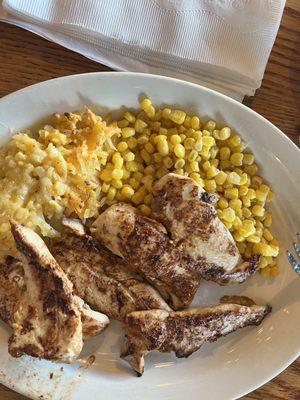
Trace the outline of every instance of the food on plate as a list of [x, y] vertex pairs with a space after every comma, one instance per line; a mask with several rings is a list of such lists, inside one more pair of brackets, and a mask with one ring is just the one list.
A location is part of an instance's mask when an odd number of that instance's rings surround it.
[[243, 261], [232, 235], [225, 225], [221, 222], [213, 205], [218, 200], [215, 196], [208, 193], [190, 178], [168, 173], [154, 185], [152, 207], [153, 212], [152, 217], [164, 225], [169, 233], [174, 244], [180, 253], [184, 256], [193, 272], [202, 278], [224, 284], [231, 282], [242, 282], [257, 270], [259, 262], [259, 255], [253, 255], [249, 261]]
[[108, 158], [113, 149], [112, 138], [120, 133], [120, 129], [114, 124], [107, 125], [100, 117], [94, 114], [89, 110], [77, 114], [69, 113], [54, 116], [54, 126], [46, 125], [37, 132], [27, 131], [14, 135], [12, 139], [0, 149], [0, 194], [1, 198], [0, 207], [0, 256], [4, 259], [6, 255], [16, 256], [17, 252], [10, 228], [9, 219], [14, 219], [33, 229], [44, 237], [59, 237], [59, 233], [54, 226], [56, 221], [73, 213], [83, 220], [98, 214], [98, 210], [101, 205], [101, 187], [100, 172], [108, 162]]
[[259, 266], [263, 274], [275, 276], [279, 271], [275, 263], [280, 247], [270, 231], [272, 216], [266, 205], [273, 197], [273, 193], [260, 176], [253, 155], [239, 135], [226, 126], [217, 126], [216, 122], [211, 120], [204, 122], [197, 116], [175, 108], [155, 108], [149, 99], [143, 99], [139, 110], [135, 112], [126, 110], [118, 121], [107, 118], [106, 122], [88, 109], [82, 112], [55, 114], [53, 120], [36, 132], [26, 131], [15, 135], [0, 151], [0, 254], [3, 258], [8, 255], [16, 256], [16, 249], [10, 232], [9, 219], [12, 218], [29, 226], [44, 237], [59, 237], [55, 222], [65, 216], [75, 216], [85, 222], [89, 218], [96, 218], [102, 205], [111, 205], [117, 202], [128, 202], [139, 208], [144, 215], [150, 215], [153, 186], [157, 180], [170, 172], [189, 177], [206, 190], [217, 195], [218, 201], [215, 205], [219, 218], [231, 232], [244, 259], [249, 259], [255, 254], [261, 254]]
[[124, 203], [118, 203], [110, 207], [101, 214], [99, 216], [93, 224], [94, 230], [93, 235], [115, 254], [121, 257], [125, 260], [140, 274], [170, 300], [171, 306], [175, 309], [179, 309], [190, 304], [193, 299], [199, 284], [199, 278], [196, 277], [192, 269], [188, 268], [181, 254], [173, 245], [169, 238], [166, 230], [160, 223], [141, 214], [139, 210], [128, 204]]
[[83, 346], [83, 331], [82, 314], [90, 325], [96, 314], [102, 331], [110, 322], [104, 314], [94, 313], [85, 306], [83, 301], [73, 294], [73, 289], [72, 285], [51, 254], [42, 239], [34, 231], [12, 221], [12, 233], [21, 256], [24, 275], [25, 288], [21, 290], [20, 297], [14, 308], [11, 318], [12, 334], [9, 340], [9, 351], [12, 356], [17, 357], [27, 354], [31, 356], [69, 363], [74, 361], [79, 355]]
[[202, 280], [212, 280], [220, 284], [243, 282], [259, 268], [266, 275], [277, 275], [276, 259], [280, 247], [269, 230], [273, 217], [266, 210], [266, 204], [274, 195], [259, 175], [252, 153], [246, 150], [247, 145], [226, 126], [217, 128], [214, 121], [201, 122], [200, 118], [177, 109], [165, 108], [156, 110], [149, 99], [143, 99], [137, 112], [126, 110], [120, 120], [114, 121], [108, 116], [106, 121], [88, 109], [82, 112], [55, 114], [52, 122], [36, 132], [26, 131], [15, 135], [0, 151], [0, 317], [12, 327], [12, 334], [9, 340], [9, 353], [15, 357], [26, 355], [69, 363], [77, 359], [83, 346], [83, 340], [101, 333], [109, 323], [108, 317], [121, 321], [126, 333], [121, 355], [141, 375], [144, 370], [144, 357], [149, 351], [174, 352], [179, 357], [186, 357], [200, 348], [204, 342], [211, 342], [247, 325], [258, 325], [271, 310], [270, 306], [258, 306], [249, 298], [237, 296], [224, 296], [219, 305], [188, 309]]
[[95, 309], [102, 312], [112, 319], [121, 320], [125, 318], [128, 313], [137, 310], [157, 309], [170, 310], [170, 308], [157, 291], [148, 284], [121, 259], [109, 251], [99, 242], [85, 232], [85, 227], [77, 220], [64, 219], [63, 224], [66, 229], [62, 237], [54, 242], [50, 247], [51, 252], [55, 259], [73, 284], [75, 293], [83, 299], [91, 306]]
[[239, 301], [239, 296], [230, 297], [221, 300], [221, 304], [212, 307], [194, 308], [189, 310], [169, 312], [162, 310], [140, 311], [133, 312], [128, 315], [125, 322], [125, 338], [121, 352], [121, 357], [129, 363], [139, 376], [143, 374], [144, 370], [144, 356], [149, 352], [153, 350], [157, 350], [161, 352], [169, 352], [174, 351], [177, 357], [187, 357], [197, 350], [206, 342], [212, 342], [240, 328], [250, 325], [259, 325], [265, 317], [271, 310], [270, 306], [258, 306], [250, 299], [243, 297]]
[[[19, 260], [11, 258], [8, 258], [5, 264], [0, 264], [0, 318], [11, 326], [13, 323], [13, 317], [15, 308], [20, 304], [21, 295], [26, 289], [26, 285], [24, 275], [24, 264]], [[102, 314], [92, 310], [81, 298], [75, 296], [79, 308], [81, 313], [82, 330], [84, 339], [94, 336], [100, 333], [107, 324], [107, 318]]]

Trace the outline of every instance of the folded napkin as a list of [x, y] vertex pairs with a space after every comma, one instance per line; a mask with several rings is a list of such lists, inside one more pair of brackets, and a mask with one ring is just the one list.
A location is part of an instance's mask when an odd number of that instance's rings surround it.
[[245, 95], [253, 95], [256, 89], [260, 87], [264, 72], [279, 26], [284, 6], [286, 0], [3, 0], [0, 10], [0, 19], [20, 26], [97, 61], [119, 70], [153, 73], [175, 77], [203, 85], [224, 93], [241, 101]]

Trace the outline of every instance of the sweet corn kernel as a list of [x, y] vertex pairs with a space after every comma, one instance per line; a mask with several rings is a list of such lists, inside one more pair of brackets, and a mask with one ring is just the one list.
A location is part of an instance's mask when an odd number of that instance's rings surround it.
[[189, 137], [185, 139], [184, 142], [184, 146], [186, 150], [192, 150], [194, 147], [195, 143], [195, 139], [194, 139], [190, 137]]
[[224, 193], [225, 197], [231, 199], [238, 199], [238, 189], [236, 188], [229, 188], [231, 189], [226, 189]]
[[103, 193], [107, 193], [110, 187], [110, 184], [106, 183], [103, 183], [101, 189], [101, 190]]
[[204, 146], [211, 147], [215, 145], [215, 139], [211, 136], [203, 136], [202, 138], [202, 142]]
[[271, 241], [273, 240], [273, 236], [269, 230], [268, 229], [264, 229], [263, 232], [263, 236], [266, 240], [270, 242]]
[[257, 217], [261, 217], [264, 216], [265, 211], [264, 207], [263, 207], [260, 205], [254, 205], [252, 208], [252, 214]]
[[195, 129], [193, 130], [198, 130], [200, 127], [200, 121], [199, 117], [195, 116], [194, 115], [191, 119], [191, 128]]
[[199, 172], [199, 165], [197, 161], [191, 161], [190, 164], [190, 168], [192, 172]]
[[124, 114], [124, 120], [125, 118], [128, 122], [133, 124], [134, 123], [136, 119], [134, 115], [131, 112], [127, 111]]
[[224, 170], [225, 170], [231, 166], [230, 161], [228, 160], [222, 160], [220, 163], [220, 167]]
[[194, 147], [195, 150], [199, 152], [201, 151], [203, 147], [203, 143], [202, 138], [200, 138], [196, 140]]
[[246, 165], [252, 165], [254, 162], [254, 155], [251, 153], [245, 153], [243, 159], [243, 164]]
[[127, 151], [123, 156], [124, 160], [127, 161], [133, 161], [135, 158], [135, 154], [133, 152]]
[[215, 177], [215, 182], [216, 180], [217, 185], [223, 185], [225, 182], [227, 178], [227, 174], [223, 171], [219, 171]]
[[119, 142], [117, 146], [117, 150], [120, 152], [124, 152], [128, 147], [128, 144], [126, 142], [122, 141], [120, 142]]
[[214, 132], [213, 131], [216, 127], [216, 122], [212, 120], [209, 120], [204, 126], [204, 130], [206, 130], [210, 132]]
[[130, 172], [127, 168], [123, 168], [123, 180], [125, 180], [129, 178], [130, 176], [131, 170]]
[[203, 146], [200, 152], [199, 152], [201, 156], [205, 159], [209, 159], [210, 157], [209, 151], [209, 147], [203, 145]]
[[126, 198], [131, 198], [134, 194], [134, 189], [129, 185], [124, 185], [121, 190], [121, 194]]
[[148, 98], [144, 98], [140, 103], [142, 109], [144, 110], [150, 106], [152, 105], [152, 103], [150, 99]]
[[253, 176], [257, 173], [258, 169], [257, 165], [255, 164], [251, 164], [253, 165], [245, 165], [244, 169], [246, 173], [247, 173], [251, 176]]
[[229, 208], [223, 210], [223, 219], [228, 222], [233, 222], [235, 218], [235, 213], [233, 209]]
[[206, 190], [206, 191], [210, 192], [214, 192], [216, 189], [216, 184], [215, 180], [211, 179], [212, 180], [207, 179], [205, 180], [204, 181], [204, 186]]
[[128, 126], [129, 124], [128, 120], [124, 119], [119, 121], [118, 120], [118, 124], [117, 122], [119, 128], [123, 128]]
[[245, 237], [245, 238], [249, 236], [254, 235], [255, 231], [255, 227], [253, 221], [252, 221], [248, 219], [244, 219], [246, 220], [242, 221], [242, 224], [238, 231], [241, 236]]
[[219, 152], [220, 156], [220, 160], [228, 160], [230, 156], [230, 148], [226, 146], [222, 147], [221, 147]]
[[240, 136], [236, 135], [233, 135], [229, 140], [229, 144], [233, 147], [239, 146], [241, 144], [241, 140]]
[[262, 183], [262, 178], [258, 176], [256, 176], [256, 175], [252, 177], [251, 180], [251, 185], [254, 189], [258, 189], [259, 187]]
[[233, 222], [233, 226], [236, 228], [234, 229], [238, 229], [242, 224], [242, 221], [239, 216], [236, 215], [234, 220]]
[[[126, 169], [130, 172], [135, 172], [139, 170], [139, 167], [137, 162], [133, 161], [127, 161], [126, 164]], [[123, 177], [124, 175], [124, 170], [123, 172]]]
[[247, 218], [251, 217], [252, 214], [250, 209], [246, 207], [243, 207], [242, 209], [242, 213], [243, 217]]
[[112, 179], [111, 171], [106, 169], [102, 171], [101, 170], [100, 177], [104, 182], [110, 182]]
[[188, 160], [191, 161], [196, 161], [198, 154], [196, 150], [191, 150], [191, 151], [188, 155]]
[[[217, 176], [219, 172], [219, 171], [216, 167], [212, 166], [210, 167], [209, 168], [206, 173], [207, 174], [207, 178], [210, 179], [211, 179]], [[216, 183], [218, 183], [217, 180]]]
[[231, 135], [231, 129], [228, 127], [223, 127], [219, 132], [219, 138], [217, 139], [221, 140], [225, 140], [229, 139], [229, 138]]
[[178, 169], [174, 170], [174, 173], [180, 175], [184, 175], [184, 171], [181, 167], [181, 169]]
[[175, 134], [170, 137], [170, 142], [174, 145], [181, 143], [181, 137], [177, 134]]
[[122, 134], [123, 138], [128, 138], [135, 135], [135, 129], [131, 127], [126, 127], [122, 128]]
[[175, 144], [174, 147], [174, 154], [175, 154], [177, 158], [184, 158], [185, 154], [185, 149], [183, 145], [181, 144]]
[[177, 109], [173, 110], [172, 110], [169, 116], [169, 119], [175, 123], [181, 125], [179, 124], [183, 124], [184, 120], [185, 120], [186, 114], [185, 112], [181, 110], [175, 110]]
[[116, 188], [111, 186], [108, 191], [107, 193], [107, 197], [109, 200], [113, 200], [115, 198], [116, 192]]
[[144, 146], [146, 150], [149, 154], [153, 154], [155, 149], [153, 145], [152, 144], [148, 142], [148, 143], [144, 145], [146, 146]]
[[143, 145], [149, 142], [149, 137], [145, 135], [141, 135], [137, 140], [137, 143], [141, 145]]
[[155, 162], [158, 163], [162, 162], [163, 157], [159, 154], [161, 153], [154, 153], [153, 156]]
[[111, 175], [112, 179], [117, 180], [121, 180], [123, 176], [123, 170], [121, 169], [113, 169], [111, 173]]
[[191, 117], [187, 115], [186, 116], [183, 124], [185, 128], [190, 128], [191, 126]]
[[235, 184], [237, 185], [239, 184], [241, 179], [239, 175], [235, 172], [229, 172], [227, 175], [227, 183], [231, 184]]
[[223, 222], [226, 227], [230, 230], [232, 227], [232, 223], [227, 221], [225, 221]]
[[140, 153], [140, 154], [142, 158], [145, 162], [145, 163], [150, 164], [152, 159], [151, 155], [144, 149], [142, 149]]
[[162, 117], [165, 119], [169, 119], [169, 118], [171, 114], [171, 109], [169, 108], [164, 108], [162, 111]]
[[142, 133], [144, 128], [146, 128], [148, 126], [146, 122], [140, 119], [136, 119], [134, 127], [135, 131], [139, 133]]
[[260, 241], [260, 237], [256, 235], [251, 235], [247, 237], [246, 236], [246, 241], [250, 242], [251, 243], [259, 243]]
[[236, 242], [240, 242], [238, 243], [237, 244], [238, 248], [240, 253], [243, 254], [246, 248], [246, 246], [241, 247], [238, 245], [245, 241], [245, 238], [241, 235], [240, 235], [238, 231], [234, 231], [236, 232], [233, 232], [233, 237]]
[[158, 140], [157, 145], [157, 149], [158, 151], [161, 156], [165, 156], [169, 154], [169, 148], [167, 140], [162, 138]]
[[232, 165], [237, 166], [241, 166], [243, 163], [243, 154], [241, 153], [233, 153], [230, 158], [230, 163], [231, 161]]
[[218, 201], [218, 206], [222, 209], [226, 209], [228, 206], [229, 205], [227, 201], [224, 197], [220, 197]]
[[180, 169], [184, 167], [185, 163], [185, 160], [183, 159], [177, 159], [174, 166], [176, 169]]
[[242, 201], [240, 199], [236, 198], [237, 199], [233, 199], [229, 201], [229, 206], [236, 212], [238, 212], [242, 207]]
[[137, 190], [139, 188], [140, 184], [140, 182], [134, 178], [130, 178], [129, 181], [130, 186], [135, 190]]

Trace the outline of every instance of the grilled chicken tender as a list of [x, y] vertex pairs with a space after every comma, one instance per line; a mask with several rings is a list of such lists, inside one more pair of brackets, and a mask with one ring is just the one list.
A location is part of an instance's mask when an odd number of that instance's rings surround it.
[[170, 173], [161, 178], [154, 187], [152, 208], [153, 212], [152, 217], [165, 226], [180, 253], [184, 254], [193, 270], [198, 276], [208, 280], [212, 280], [222, 284], [233, 282], [243, 282], [258, 269], [259, 256], [254, 256], [249, 262], [243, 262], [235, 242], [231, 234], [218, 217], [213, 205], [217, 200], [216, 196], [207, 193], [190, 178], [184, 177]]
[[168, 296], [173, 309], [178, 309], [190, 304], [198, 287], [199, 279], [194, 279], [194, 274], [189, 271], [184, 264], [180, 253], [173, 245], [170, 240], [164, 227], [159, 223], [142, 215], [136, 208], [124, 203], [119, 203], [110, 207], [101, 214], [94, 223], [95, 231], [93, 235], [115, 254], [121, 257], [154, 286], [164, 295]]
[[[131, 313], [127, 316], [124, 327], [125, 331], [125, 338], [121, 352], [121, 357], [129, 363], [140, 377], [144, 371], [144, 356], [149, 352], [153, 350], [157, 350], [161, 352], [169, 352], [174, 351], [177, 357], [187, 357], [200, 348], [204, 342], [211, 342], [216, 341], [219, 337], [224, 336], [240, 328], [250, 325], [259, 325], [265, 317], [271, 310], [271, 306], [258, 306], [252, 300], [245, 297], [234, 296], [221, 299], [221, 304], [210, 307], [196, 308], [182, 311], [170, 312], [161, 310], [141, 311]], [[227, 301], [234, 302], [226, 304]]]
[[[18, 307], [22, 292], [27, 290], [24, 277], [24, 270], [23, 263], [16, 259], [8, 258], [5, 264], [0, 264], [0, 319], [10, 325], [13, 323], [13, 316], [15, 308]], [[109, 324], [108, 318], [104, 315], [91, 309], [81, 298], [74, 296], [81, 313], [81, 319], [84, 340], [97, 335]]]
[[84, 228], [81, 223], [77, 220], [64, 219], [63, 224], [67, 229], [62, 238], [51, 246], [51, 252], [57, 261], [73, 284], [75, 293], [81, 297], [94, 308], [104, 313], [113, 319], [119, 320], [123, 320], [127, 313], [138, 310], [156, 309], [157, 308], [169, 311], [170, 308], [157, 291], [148, 284], [144, 282], [140, 276], [135, 272], [119, 257], [113, 254], [97, 241], [90, 236], [86, 234]]
[[[82, 312], [87, 310], [81, 299], [73, 295], [73, 286], [50, 253], [42, 239], [34, 231], [12, 221], [12, 231], [17, 247], [21, 254], [26, 290], [22, 289], [20, 298], [12, 313], [11, 322], [13, 333], [9, 340], [9, 351], [12, 356], [19, 357], [25, 354], [36, 357], [69, 363], [74, 361], [80, 354], [83, 344]], [[107, 325], [109, 320], [106, 316], [102, 316], [102, 326]], [[86, 315], [90, 324], [93, 313]]]

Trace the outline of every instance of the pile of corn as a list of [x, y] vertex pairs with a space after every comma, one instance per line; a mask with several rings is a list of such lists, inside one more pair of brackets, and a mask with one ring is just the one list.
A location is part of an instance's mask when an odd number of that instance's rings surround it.
[[110, 205], [120, 201], [130, 202], [139, 208], [144, 215], [151, 215], [152, 189], [155, 181], [170, 172], [190, 177], [207, 191], [218, 194], [219, 200], [216, 206], [219, 217], [231, 232], [243, 257], [248, 258], [257, 253], [262, 255], [260, 265], [262, 274], [276, 276], [279, 271], [275, 261], [279, 251], [279, 244], [269, 231], [273, 218], [266, 208], [266, 203], [273, 199], [274, 194], [260, 176], [252, 153], [248, 151], [246, 143], [228, 127], [217, 128], [216, 122], [210, 120], [203, 124], [198, 116], [187, 115], [184, 111], [170, 108], [156, 109], [148, 98], [140, 102], [141, 109], [134, 113], [126, 111], [118, 122], [109, 119], [105, 122], [89, 110], [79, 113], [56, 114], [52, 125], [47, 125], [35, 136], [28, 132], [16, 135], [0, 152], [0, 195], [2, 200], [0, 206], [0, 242], [2, 246], [2, 254], [13, 254], [14, 250], [8, 222], [8, 218], [15, 218], [47, 237], [55, 236], [57, 232], [52, 228], [52, 220], [59, 219], [64, 215], [76, 214], [82, 220], [97, 216], [100, 207], [105, 204]]
[[262, 274], [275, 276], [280, 272], [275, 262], [279, 252], [279, 243], [272, 235], [269, 229], [272, 222], [272, 215], [265, 210], [266, 203], [272, 200], [274, 195], [270, 188], [258, 174], [258, 167], [255, 163], [254, 156], [247, 148], [247, 144], [227, 126], [217, 130], [216, 122], [211, 120], [203, 124], [198, 116], [189, 116], [184, 111], [169, 108], [155, 109], [150, 100], [146, 98], [140, 102], [141, 110], [134, 114], [127, 110], [118, 124], [122, 133], [116, 144], [116, 150], [100, 174], [103, 192], [107, 198], [107, 203], [112, 204], [119, 201], [128, 201], [134, 204], [147, 216], [151, 213], [152, 188], [155, 181], [170, 172], [190, 177], [206, 190], [219, 194], [219, 200], [216, 206], [219, 217], [231, 232], [242, 255], [247, 258], [256, 253], [262, 255], [260, 265]]

